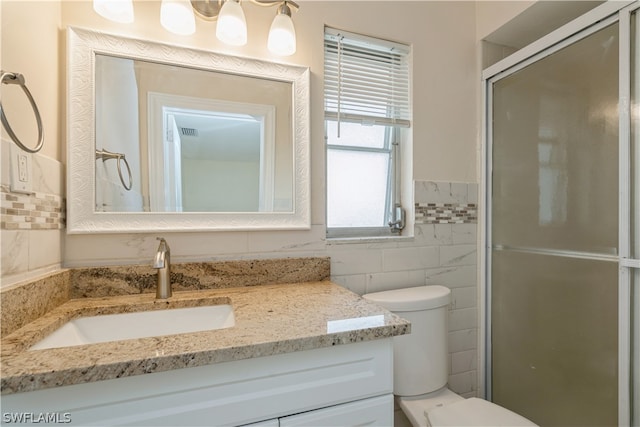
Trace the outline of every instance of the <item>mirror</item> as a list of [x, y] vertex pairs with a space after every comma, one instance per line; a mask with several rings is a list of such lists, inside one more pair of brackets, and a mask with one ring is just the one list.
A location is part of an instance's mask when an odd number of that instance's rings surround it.
[[69, 233], [213, 230], [293, 229], [309, 228], [309, 68], [235, 57], [79, 29], [71, 27], [68, 31], [68, 132], [69, 136], [67, 229]]
[[[174, 66], [135, 59], [95, 54], [96, 150], [123, 154], [132, 173], [131, 178], [122, 176], [122, 161], [118, 172], [118, 162], [96, 162], [96, 212], [290, 212], [293, 208], [293, 160], [291, 118], [291, 83], [248, 76]], [[125, 127], [114, 123], [128, 123]]]

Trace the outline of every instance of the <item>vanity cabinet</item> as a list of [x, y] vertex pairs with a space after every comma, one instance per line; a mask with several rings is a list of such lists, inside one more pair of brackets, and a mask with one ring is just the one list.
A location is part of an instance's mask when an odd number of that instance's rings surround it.
[[71, 425], [166, 425], [195, 426], [242, 425], [254, 423], [259, 426], [348, 425], [393, 425], [393, 354], [391, 337], [377, 340], [355, 343], [175, 370], [6, 395], [2, 396], [2, 413], [50, 413], [69, 414]]

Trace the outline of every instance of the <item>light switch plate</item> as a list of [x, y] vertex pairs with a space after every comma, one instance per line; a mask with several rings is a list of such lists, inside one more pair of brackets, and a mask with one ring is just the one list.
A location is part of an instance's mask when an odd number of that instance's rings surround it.
[[10, 151], [11, 160], [10, 163], [11, 175], [10, 188], [12, 192], [31, 194], [33, 193], [32, 188], [32, 159], [31, 154], [24, 151], [15, 146], [12, 145]]

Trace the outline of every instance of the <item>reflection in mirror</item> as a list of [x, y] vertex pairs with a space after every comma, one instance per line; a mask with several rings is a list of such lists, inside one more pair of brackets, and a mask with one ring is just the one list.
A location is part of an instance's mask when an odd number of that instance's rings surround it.
[[[253, 117], [245, 114], [227, 114], [217, 111], [175, 109], [163, 107], [163, 124], [164, 146], [169, 146], [170, 150], [163, 150], [165, 170], [175, 170], [173, 177], [166, 174], [163, 180], [158, 180], [157, 191], [150, 193], [152, 210], [157, 211], [212, 211], [237, 212], [266, 211], [261, 195], [265, 193], [265, 177], [260, 174], [264, 148], [264, 116]], [[173, 197], [166, 198], [167, 193]], [[270, 138], [271, 145], [274, 138]]]
[[96, 150], [106, 150], [124, 154], [133, 172], [131, 190], [122, 187], [116, 162], [96, 162], [95, 191], [95, 212], [291, 212], [293, 208], [293, 155], [291, 119], [292, 83], [288, 82], [182, 67], [108, 55], [97, 54], [95, 58], [96, 128]]

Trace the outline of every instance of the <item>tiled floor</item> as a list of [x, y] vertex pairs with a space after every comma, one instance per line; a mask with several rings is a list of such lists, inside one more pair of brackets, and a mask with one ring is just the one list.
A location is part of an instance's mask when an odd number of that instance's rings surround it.
[[400, 409], [396, 409], [394, 412], [394, 427], [411, 427], [411, 423], [410, 422], [405, 415]]

